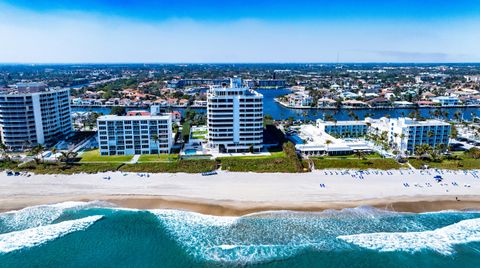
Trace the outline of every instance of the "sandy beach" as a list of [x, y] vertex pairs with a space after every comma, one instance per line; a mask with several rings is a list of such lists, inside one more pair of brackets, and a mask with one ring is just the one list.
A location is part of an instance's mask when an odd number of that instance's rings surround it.
[[[324, 170], [307, 173], [286, 174], [282, 173], [247, 173], [221, 172], [213, 176], [202, 176], [198, 174], [144, 174], [115, 172], [94, 174], [7, 176], [3, 171], [0, 175], [0, 211], [14, 210], [29, 206], [70, 201], [85, 201], [98, 200], [110, 202], [122, 207], [143, 209], [168, 208], [189, 210], [211, 215], [241, 215], [259, 211], [272, 210], [288, 210], [319, 211], [327, 209], [339, 209], [366, 205], [398, 211], [420, 212], [453, 209], [480, 209], [480, 171], [418, 170], [367, 171], [363, 172], [342, 170]], [[439, 183], [434, 180], [435, 175], [442, 175], [443, 181]]]

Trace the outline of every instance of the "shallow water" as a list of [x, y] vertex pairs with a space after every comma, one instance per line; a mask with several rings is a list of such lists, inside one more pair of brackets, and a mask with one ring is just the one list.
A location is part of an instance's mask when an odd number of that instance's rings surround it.
[[363, 207], [338, 211], [332, 210], [316, 213], [283, 211], [255, 213], [241, 217], [220, 217], [175, 210], [132, 210], [116, 208], [105, 203], [93, 202], [69, 202], [60, 204], [31, 207], [22, 210], [0, 214], [0, 267], [112, 267], [227, 267], [238, 266], [263, 267], [480, 267], [480, 212], [447, 211], [434, 213], [398, 213]]

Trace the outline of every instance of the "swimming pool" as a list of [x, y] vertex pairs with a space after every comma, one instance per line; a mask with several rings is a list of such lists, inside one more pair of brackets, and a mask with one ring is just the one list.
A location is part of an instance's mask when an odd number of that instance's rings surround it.
[[196, 150], [194, 149], [186, 149], [185, 152], [186, 155], [195, 155], [196, 154]]
[[304, 144], [303, 140], [299, 137], [296, 135], [291, 135], [293, 136], [289, 136], [289, 139], [295, 144]]

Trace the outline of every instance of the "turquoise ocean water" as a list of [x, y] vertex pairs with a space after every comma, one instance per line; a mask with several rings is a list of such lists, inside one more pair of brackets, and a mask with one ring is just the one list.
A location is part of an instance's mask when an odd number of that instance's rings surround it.
[[32, 207], [0, 214], [0, 267], [246, 267], [438, 267], [480, 267], [480, 212], [474, 211], [465, 212], [451, 211], [418, 214], [389, 212], [368, 207], [310, 213], [285, 211], [256, 213], [240, 217], [219, 217], [174, 210], [131, 210], [112, 207], [108, 204], [97, 202], [69, 202], [58, 204]]

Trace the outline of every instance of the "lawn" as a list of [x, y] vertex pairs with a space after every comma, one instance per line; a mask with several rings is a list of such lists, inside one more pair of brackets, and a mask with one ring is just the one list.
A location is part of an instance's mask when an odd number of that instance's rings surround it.
[[67, 165], [63, 163], [57, 163], [59, 164], [51, 163], [41, 163], [39, 164], [31, 163], [18, 168], [15, 163], [15, 165], [10, 167], [10, 169], [18, 171], [25, 171], [32, 172], [36, 174], [64, 174], [93, 173], [93, 174], [101, 172], [114, 171], [118, 170], [119, 167], [123, 165], [122, 163], [108, 162], [103, 163], [74, 163]]
[[216, 169], [216, 162], [212, 160], [200, 159], [194, 160], [178, 160], [170, 163], [166, 162], [146, 163], [126, 164], [121, 167], [120, 170], [126, 172], [140, 172], [159, 173], [163, 172], [172, 173], [180, 172], [189, 173], [198, 173], [211, 171]]
[[170, 162], [178, 160], [179, 156], [178, 154], [161, 154], [159, 155], [155, 154], [152, 154], [148, 155], [141, 155], [138, 160], [139, 163], [146, 162]]
[[281, 158], [285, 157], [285, 153], [282, 151], [278, 151], [280, 152], [270, 152], [270, 155], [266, 155], [250, 156], [238, 156], [226, 157], [222, 157], [216, 158], [221, 161], [227, 159], [245, 160], [256, 159], [272, 159]]
[[240, 172], [257, 172], [261, 173], [270, 172], [281, 172], [290, 173], [301, 172], [303, 168], [296, 165], [295, 160], [292, 160], [285, 157], [276, 158], [262, 157], [246, 159], [246, 158], [225, 157], [220, 160], [223, 171], [224, 170]]
[[417, 159], [409, 159], [409, 163], [416, 168], [421, 168], [425, 164], [432, 168], [450, 169], [457, 170], [480, 169], [480, 159], [477, 159], [465, 157], [462, 157], [458, 160], [448, 160], [436, 161], [432, 161]]
[[101, 156], [98, 149], [94, 149], [96, 150], [91, 150], [83, 152], [84, 153], [80, 155], [81, 158], [80, 162], [91, 162], [89, 163], [98, 162], [117, 162], [121, 163], [128, 162], [133, 158], [133, 155], [128, 155], [108, 156]]
[[[360, 158], [354, 154], [350, 154], [352, 155], [346, 155], [328, 156], [310, 157], [310, 159], [326, 159], [324, 158], [333, 159], [354, 159], [358, 160]], [[380, 154], [376, 153], [371, 153], [373, 154], [363, 154], [364, 158], [369, 159], [381, 159], [383, 158]]]
[[287, 173], [304, 172], [306, 171], [303, 164], [297, 156], [293, 144], [289, 143], [288, 145], [284, 145], [284, 151], [273, 152], [268, 156], [248, 156], [230, 157], [216, 158], [220, 162], [223, 170], [239, 172], [257, 172], [261, 173], [270, 172], [283, 172]]
[[194, 131], [193, 130], [192, 135], [205, 135], [209, 132], [206, 130], [196, 130], [198, 131]]
[[310, 158], [314, 163], [316, 169], [382, 169], [380, 170], [397, 169], [403, 166], [397, 162], [393, 159], [387, 158], [374, 158], [363, 160], [356, 158], [343, 158], [345, 159], [334, 157], [325, 157], [321, 158]]
[[191, 134], [191, 138], [194, 139], [205, 139], [205, 137], [208, 133], [208, 131], [206, 130], [196, 130], [198, 131], [193, 131]]

